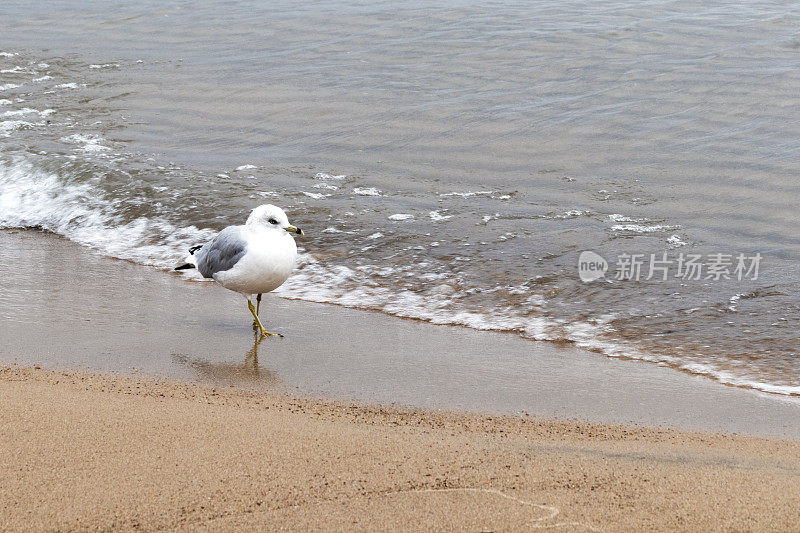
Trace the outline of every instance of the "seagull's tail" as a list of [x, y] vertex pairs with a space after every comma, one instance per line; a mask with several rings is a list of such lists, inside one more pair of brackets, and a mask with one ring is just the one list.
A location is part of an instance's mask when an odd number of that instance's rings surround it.
[[198, 250], [204, 246], [202, 245], [198, 245], [190, 248], [189, 251], [189, 255], [185, 259], [186, 263], [174, 268], [175, 271], [196, 268], [196, 261], [194, 257], [194, 253]]

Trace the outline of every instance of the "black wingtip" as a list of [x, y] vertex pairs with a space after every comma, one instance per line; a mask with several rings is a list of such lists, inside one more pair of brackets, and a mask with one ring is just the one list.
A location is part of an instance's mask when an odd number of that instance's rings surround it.
[[179, 271], [177, 270], [182, 270], [195, 268], [195, 266], [191, 264], [188, 263], [174, 268], [174, 270]]
[[204, 246], [202, 245], [196, 245], [198, 246], [194, 246], [189, 249], [189, 254], [192, 255], [198, 250]]

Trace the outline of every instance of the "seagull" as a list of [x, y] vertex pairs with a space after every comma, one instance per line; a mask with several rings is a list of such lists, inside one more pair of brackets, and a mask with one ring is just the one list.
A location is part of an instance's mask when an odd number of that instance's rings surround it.
[[[175, 271], [196, 268], [204, 277], [213, 279], [225, 288], [241, 294], [246, 298], [248, 307], [254, 318], [254, 328], [259, 328], [263, 336], [283, 336], [279, 334], [267, 332], [259, 318], [260, 305], [262, 294], [273, 291], [286, 281], [294, 268], [297, 255], [296, 243], [291, 234], [304, 235], [302, 230], [290, 224], [284, 211], [275, 205], [268, 204], [258, 206], [251, 212], [244, 225], [229, 226], [220, 231], [210, 242], [190, 248], [186, 264], [176, 267]], [[256, 294], [256, 306], [252, 304], [251, 297]]]

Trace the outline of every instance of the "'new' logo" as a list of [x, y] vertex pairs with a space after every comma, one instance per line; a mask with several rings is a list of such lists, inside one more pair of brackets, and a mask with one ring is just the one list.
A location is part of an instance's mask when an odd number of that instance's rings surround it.
[[584, 282], [590, 282], [602, 278], [608, 269], [608, 263], [603, 257], [596, 253], [591, 251], [584, 251], [579, 255], [578, 266], [578, 271], [580, 279]]

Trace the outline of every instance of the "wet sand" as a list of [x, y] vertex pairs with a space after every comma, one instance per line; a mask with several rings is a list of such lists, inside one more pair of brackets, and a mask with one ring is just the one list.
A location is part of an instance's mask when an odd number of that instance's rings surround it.
[[271, 294], [265, 297], [262, 313], [267, 328], [287, 335], [282, 339], [268, 339], [254, 347], [249, 314], [242, 298], [211, 283], [188, 282], [178, 276], [97, 255], [65, 239], [35, 231], [0, 231], [0, 275], [4, 281], [0, 297], [0, 362], [49, 368], [142, 375], [254, 390], [379, 404], [532, 416], [793, 438], [800, 439], [800, 402], [796, 399], [725, 386], [712, 380], [648, 363], [610, 359], [601, 355], [551, 343], [527, 341], [512, 334], [490, 333], [395, 318], [377, 313], [278, 298]]
[[284, 395], [151, 380], [5, 366], [0, 372], [0, 465], [0, 529], [143, 529], [240, 530], [244, 529], [333, 530], [529, 530], [533, 528], [575, 530], [796, 530], [800, 500], [800, 446], [798, 442], [537, 419], [370, 407], [351, 403], [292, 399]]

